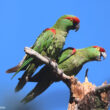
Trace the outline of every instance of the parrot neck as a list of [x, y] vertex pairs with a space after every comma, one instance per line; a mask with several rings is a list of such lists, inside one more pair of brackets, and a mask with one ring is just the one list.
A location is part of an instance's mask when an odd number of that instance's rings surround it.
[[73, 27], [74, 26], [70, 26], [68, 23], [64, 23], [60, 22], [62, 23], [59, 22], [55, 24], [52, 28], [54, 28], [65, 32], [69, 32], [69, 29], [70, 31]]

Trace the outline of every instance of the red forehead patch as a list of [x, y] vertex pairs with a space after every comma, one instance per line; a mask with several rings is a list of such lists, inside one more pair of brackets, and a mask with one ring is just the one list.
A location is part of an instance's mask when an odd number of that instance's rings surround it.
[[66, 17], [63, 19], [68, 19], [72, 21], [73, 21], [73, 17]]
[[72, 23], [76, 23], [79, 24], [80, 21], [78, 17], [74, 16], [75, 17], [65, 17], [65, 19], [69, 19], [70, 20], [74, 22]]
[[75, 16], [74, 18], [73, 16], [73, 22], [79, 24], [80, 22], [79, 18]]
[[100, 46], [100, 51], [103, 52], [105, 52], [105, 49], [101, 47]]
[[97, 46], [92, 46], [95, 48], [100, 48], [99, 52], [100, 51], [101, 52], [105, 52], [105, 49], [101, 47]]
[[56, 34], [56, 30], [52, 28], [48, 28], [44, 30], [46, 31], [50, 30], [52, 33]]

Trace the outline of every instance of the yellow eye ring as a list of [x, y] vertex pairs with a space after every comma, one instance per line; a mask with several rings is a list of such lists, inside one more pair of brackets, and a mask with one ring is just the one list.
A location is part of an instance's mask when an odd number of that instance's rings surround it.
[[100, 48], [98, 47], [95, 48], [99, 51], [100, 51]]

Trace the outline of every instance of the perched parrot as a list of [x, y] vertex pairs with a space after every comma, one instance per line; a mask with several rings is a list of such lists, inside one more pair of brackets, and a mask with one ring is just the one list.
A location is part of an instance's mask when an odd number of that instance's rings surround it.
[[[101, 57], [103, 56], [105, 60], [106, 56], [107, 56], [104, 48], [97, 46], [92, 46], [90, 47], [81, 49], [69, 48], [68, 48], [63, 51], [62, 52], [60, 58], [59, 56], [58, 67], [59, 69], [63, 70], [64, 73], [69, 76], [76, 75], [77, 75], [79, 71], [80, 71], [84, 64], [90, 61], [101, 61]], [[54, 70], [48, 66], [45, 66], [45, 67], [41, 69], [38, 73], [28, 80], [31, 82], [38, 82], [34, 89], [24, 98], [21, 102], [27, 103], [32, 100], [37, 96], [41, 94], [43, 92], [54, 82], [62, 80], [56, 75], [56, 74]]]
[[[44, 56], [48, 56], [52, 60], [56, 61], [57, 60], [60, 53], [65, 43], [65, 38], [66, 38], [69, 31], [70, 30], [76, 30], [76, 32], [79, 28], [79, 25], [80, 21], [78, 17], [71, 15], [65, 15], [61, 17], [57, 20], [56, 24], [55, 24], [50, 28], [45, 29], [40, 35], [37, 39], [32, 47], [32, 49], [33, 49], [38, 52], [42, 55]], [[15, 72], [15, 73], [12, 78], [20, 71], [22, 70], [26, 70], [25, 71], [15, 90], [16, 91], [18, 91], [22, 89], [26, 83], [26, 76], [31, 77], [33, 73], [34, 73], [37, 68], [37, 67], [41, 65], [40, 61], [35, 61], [34, 58], [31, 57], [27, 55], [27, 56], [24, 61], [22, 65], [20, 66], [18, 65], [12, 68], [7, 70], [6, 72], [9, 73]]]

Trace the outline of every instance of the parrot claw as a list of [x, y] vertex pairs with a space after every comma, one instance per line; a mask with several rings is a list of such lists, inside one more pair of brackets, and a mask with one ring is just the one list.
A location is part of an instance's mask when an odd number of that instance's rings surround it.
[[49, 62], [49, 65], [51, 65], [52, 60], [48, 57], [46, 55], [45, 58], [47, 58]]
[[49, 59], [49, 64], [50, 66], [53, 61], [54, 63], [54, 67], [57, 72], [58, 66], [58, 64], [54, 61], [49, 58], [48, 61]]
[[50, 66], [52, 61], [50, 58], [49, 61]]

